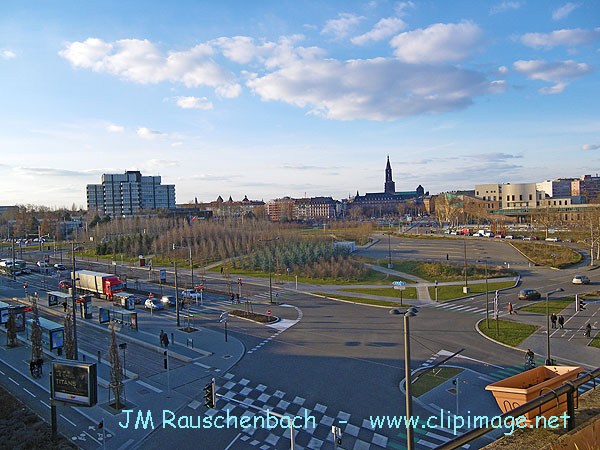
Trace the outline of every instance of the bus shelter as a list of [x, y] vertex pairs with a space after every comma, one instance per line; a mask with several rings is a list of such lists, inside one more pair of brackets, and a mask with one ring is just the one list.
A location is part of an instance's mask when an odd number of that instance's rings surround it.
[[[64, 330], [64, 326], [62, 325], [42, 317], [38, 317], [39, 323], [42, 333], [42, 347], [48, 350], [53, 351], [63, 347]], [[29, 318], [26, 322], [28, 336], [31, 336], [32, 326], [35, 319]]]
[[21, 305], [10, 305], [0, 301], [0, 322], [6, 327], [10, 313], [15, 315], [15, 332], [21, 332], [25, 330], [25, 306]]
[[100, 307], [99, 310], [99, 323], [105, 323], [112, 322], [118, 324], [122, 326], [127, 326], [134, 330], [138, 330], [137, 312], [133, 311], [126, 310], [118, 308], [108, 307]]
[[8, 311], [11, 306], [7, 303], [3, 302], [0, 302], [0, 322], [1, 324], [5, 324], [7, 322], [8, 318]]
[[48, 301], [48, 306], [52, 307], [53, 306], [61, 306], [66, 301], [68, 305], [73, 296], [70, 294], [58, 291], [51, 291], [47, 293]]

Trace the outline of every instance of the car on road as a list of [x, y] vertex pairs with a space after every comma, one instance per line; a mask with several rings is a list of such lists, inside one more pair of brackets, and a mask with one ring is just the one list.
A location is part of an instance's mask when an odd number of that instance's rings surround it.
[[38, 261], [36, 264], [37, 266], [41, 268], [48, 267], [49, 267], [49, 264], [43, 261]]
[[196, 300], [201, 298], [201, 296], [200, 292], [196, 292], [195, 290], [189, 289], [185, 289], [187, 290], [182, 290], [181, 293], [182, 298], [187, 299], [192, 299]]
[[501, 234], [497, 234], [493, 236], [495, 237], [493, 238], [497, 238], [501, 239], [505, 237]]
[[505, 239], [514, 239], [514, 236], [512, 235], [507, 235], [506, 234]]
[[587, 276], [583, 275], [576, 275], [572, 280], [572, 284], [589, 284], [590, 282], [589, 278]]
[[164, 307], [163, 303], [159, 300], [155, 298], [151, 298], [153, 299], [147, 299], [145, 302], [144, 306], [146, 309], [157, 310], [164, 309]]
[[54, 269], [59, 270], [67, 270], [65, 266], [62, 264], [54, 264]]
[[522, 300], [536, 300], [541, 298], [541, 294], [536, 290], [532, 289], [521, 289], [518, 295], [518, 298]]
[[555, 242], [561, 242], [561, 239], [557, 237], [549, 237], [545, 239], [546, 241]]
[[66, 280], [61, 280], [58, 285], [60, 289], [68, 289], [72, 288], [72, 283]]
[[176, 305], [176, 301], [174, 296], [167, 295], [163, 295], [165, 296], [162, 296], [161, 301], [162, 302], [164, 306], [174, 306]]
[[142, 298], [138, 296], [133, 296], [134, 304], [136, 304], [137, 305], [142, 303]]

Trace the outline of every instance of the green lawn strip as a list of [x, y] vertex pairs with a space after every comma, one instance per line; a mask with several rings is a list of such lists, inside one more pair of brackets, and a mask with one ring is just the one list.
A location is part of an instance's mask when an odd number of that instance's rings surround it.
[[[549, 313], [552, 314], [553, 313], [558, 314], [567, 307], [574, 301], [574, 297], [567, 297], [565, 298], [550, 299], [548, 303], [549, 305]], [[519, 309], [518, 311], [529, 312], [537, 314], [546, 314], [546, 304], [545, 299], [541, 301], [536, 303]]]
[[[456, 281], [460, 281], [464, 279], [463, 265], [455, 263], [432, 262], [410, 261], [397, 261], [392, 260], [393, 270], [413, 275], [431, 282], [436, 281], [443, 282]], [[468, 265], [468, 269], [467, 274], [469, 279], [485, 279], [485, 267], [482, 265]], [[488, 266], [488, 278], [513, 276], [517, 276], [516, 272], [507, 269], [492, 267]], [[380, 260], [376, 262], [383, 267], [387, 267], [388, 262], [384, 260]]]
[[489, 319], [489, 330], [486, 325], [486, 319], [478, 323], [479, 330], [489, 337], [505, 344], [512, 346], [516, 346], [535, 332], [539, 327], [537, 326], [523, 323], [504, 320], [499, 320], [499, 330], [500, 334], [496, 336], [496, 321], [493, 319]]
[[[387, 284], [391, 285], [395, 281], [408, 281], [396, 276], [390, 275], [370, 269], [365, 276], [359, 279], [348, 280], [339, 278], [339, 279], [326, 278], [324, 279], [298, 276], [298, 283], [317, 284], [379, 284], [383, 285]], [[239, 269], [233, 269], [227, 266], [224, 271], [237, 277], [250, 276], [265, 278], [269, 278], [269, 272], [258, 271]], [[288, 281], [287, 274], [280, 274], [272, 271], [271, 276], [273, 280]], [[207, 270], [211, 272], [219, 272], [223, 265], [219, 265]], [[296, 281], [295, 273], [290, 273], [289, 281]]]
[[[363, 304], [367, 304], [379, 306], [394, 307], [400, 306], [400, 302], [392, 302], [383, 300], [379, 300], [357, 297], [348, 296], [344, 295], [318, 292], [314, 292], [313, 294], [319, 295], [336, 299], [343, 300], [355, 303]], [[403, 306], [411, 306], [411, 305], [404, 303]]]
[[[417, 397], [418, 397], [428, 392], [439, 385], [448, 380], [455, 377], [465, 369], [450, 367], [442, 367], [439, 369], [435, 369], [422, 376], [421, 378], [412, 384], [412, 394]], [[418, 371], [414, 376], [417, 376]]]
[[520, 251], [537, 264], [560, 268], [565, 268], [579, 263], [582, 259], [582, 255], [578, 252], [566, 246], [554, 244], [550, 244], [539, 242], [523, 242], [515, 241], [510, 243]]
[[[470, 295], [474, 295], [484, 293], [486, 292], [486, 287], [485, 283], [480, 283], [476, 284], [469, 284], [470, 292], [469, 294], [463, 294], [463, 285], [438, 286], [438, 301], [442, 301], [447, 300], [464, 297]], [[513, 287], [515, 283], [511, 281], [505, 282], [488, 282], [488, 291], [491, 293], [497, 290]], [[435, 299], [435, 287], [428, 287], [431, 299]]]
[[[400, 290], [397, 290], [392, 287], [388, 287], [386, 288], [354, 288], [340, 289], [340, 291], [357, 293], [381, 296], [392, 297], [400, 299]], [[412, 287], [407, 287], [402, 293], [402, 298], [416, 299], [416, 288]]]
[[599, 332], [590, 344], [590, 346], [598, 348], [600, 348], [600, 334]]

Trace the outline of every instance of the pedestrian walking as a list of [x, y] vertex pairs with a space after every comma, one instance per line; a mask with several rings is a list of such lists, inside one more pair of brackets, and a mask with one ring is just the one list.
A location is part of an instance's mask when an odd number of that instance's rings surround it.
[[166, 333], [164, 333], [162, 338], [164, 347], [167, 348], [168, 348], [169, 342], [168, 334]]
[[65, 300], [62, 304], [65, 314], [67, 311], [67, 303]]
[[446, 254], [446, 260], [449, 260], [449, 254]]
[[513, 313], [513, 307], [511, 301], [510, 303], [509, 301], [508, 306], [509, 315], [512, 315]]
[[586, 326], [584, 334], [584, 336], [590, 338], [591, 336], [591, 325], [589, 322]]
[[560, 330], [561, 329], [565, 328], [564, 327], [565, 320], [563, 315], [560, 315], [558, 318], [558, 322]]
[[556, 328], [557, 318], [556, 314], [554, 313], [553, 312], [550, 318], [552, 323], [552, 328]]
[[160, 345], [162, 348], [163, 344], [164, 336], [165, 334], [163, 330], [161, 329], [159, 339]]

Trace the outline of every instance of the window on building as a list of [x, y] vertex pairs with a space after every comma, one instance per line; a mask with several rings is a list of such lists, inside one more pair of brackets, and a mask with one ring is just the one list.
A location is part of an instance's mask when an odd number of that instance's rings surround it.
[[515, 195], [510, 196], [512, 197], [511, 200], [514, 201], [515, 201]]
[[507, 202], [510, 200], [510, 196], [508, 194], [506, 198]]
[[523, 199], [523, 197], [521, 193], [519, 196], [519, 200], [522, 201]]
[[532, 200], [532, 194], [529, 194], [529, 200]]

